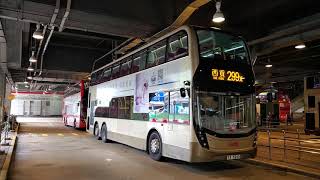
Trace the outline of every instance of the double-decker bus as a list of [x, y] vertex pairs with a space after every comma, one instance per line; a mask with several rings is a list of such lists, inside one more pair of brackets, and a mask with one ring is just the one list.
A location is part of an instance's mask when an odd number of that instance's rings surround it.
[[89, 89], [85, 88], [84, 81], [81, 81], [78, 88], [75, 88], [75, 92], [74, 90], [72, 90], [68, 93], [66, 95], [63, 100], [63, 107], [62, 111], [63, 119], [65, 126], [72, 126], [75, 128], [84, 129], [86, 126], [86, 120], [85, 122], [86, 117], [88, 100], [87, 101], [88, 94], [88, 90]]
[[164, 156], [189, 162], [202, 162], [206, 161], [240, 159], [254, 157], [256, 153], [256, 137], [254, 75], [247, 47], [245, 41], [241, 38], [213, 28], [205, 28], [184, 26], [135, 50], [91, 73], [92, 80], [89, 88], [88, 131], [104, 142], [111, 140], [147, 151], [152, 159], [159, 160]]

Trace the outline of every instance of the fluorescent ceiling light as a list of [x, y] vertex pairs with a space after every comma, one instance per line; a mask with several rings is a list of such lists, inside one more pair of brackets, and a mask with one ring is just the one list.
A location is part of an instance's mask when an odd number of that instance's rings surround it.
[[34, 51], [32, 51], [32, 55], [29, 59], [29, 61], [33, 63], [37, 62], [37, 60], [34, 54]]
[[221, 1], [217, 1], [216, 4], [216, 11], [214, 15], [213, 16], [212, 21], [215, 23], [220, 23], [225, 21], [225, 18], [223, 14], [220, 9], [221, 7]]
[[270, 68], [274, 65], [270, 64], [265, 65], [266, 68]]
[[31, 65], [26, 69], [29, 71], [34, 71], [34, 69]]
[[303, 43], [299, 44], [294, 47], [297, 49], [302, 49], [306, 48], [306, 45]]
[[32, 37], [36, 39], [39, 39], [40, 40], [44, 38], [44, 37], [40, 29], [40, 24], [37, 24], [37, 28], [35, 32], [34, 32]]

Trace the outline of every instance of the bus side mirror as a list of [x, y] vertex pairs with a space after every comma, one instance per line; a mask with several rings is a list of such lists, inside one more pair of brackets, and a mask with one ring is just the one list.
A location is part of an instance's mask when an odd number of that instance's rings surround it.
[[180, 88], [180, 93], [181, 97], [184, 97], [182, 98], [186, 97], [186, 89], [184, 88]]

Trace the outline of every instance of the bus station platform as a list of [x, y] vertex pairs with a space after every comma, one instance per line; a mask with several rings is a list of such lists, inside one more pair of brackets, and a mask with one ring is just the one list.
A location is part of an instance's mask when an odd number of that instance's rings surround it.
[[113, 142], [105, 144], [97, 140], [91, 135], [83, 131], [76, 130], [70, 127], [65, 127], [62, 122], [25, 122], [21, 124], [16, 145], [15, 154], [7, 179], [17, 180], [21, 179], [25, 180], [64, 179], [77, 179], [81, 180], [90, 179], [121, 179], [217, 179], [299, 179], [317, 179], [314, 177], [307, 176], [260, 164], [254, 164], [243, 161], [222, 161], [207, 163], [190, 163], [169, 159], [162, 162], [158, 162], [153, 160], [143, 151], [132, 148], [128, 146]]

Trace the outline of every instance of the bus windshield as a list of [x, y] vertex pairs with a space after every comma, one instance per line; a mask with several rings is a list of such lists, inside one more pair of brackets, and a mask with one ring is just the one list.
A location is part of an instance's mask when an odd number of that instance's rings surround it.
[[253, 94], [249, 95], [230, 95], [223, 93], [196, 92], [197, 99], [198, 119], [199, 126], [219, 134], [224, 134], [237, 133], [235, 134], [243, 133], [247, 133], [255, 127], [254, 100]]
[[198, 29], [197, 32], [199, 48], [200, 58], [219, 60], [229, 60], [238, 62], [243, 63], [250, 63], [248, 56], [248, 55], [244, 41], [239, 37], [230, 35], [226, 33], [216, 31], [212, 29], [213, 30], [207, 29]]

